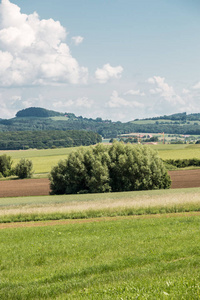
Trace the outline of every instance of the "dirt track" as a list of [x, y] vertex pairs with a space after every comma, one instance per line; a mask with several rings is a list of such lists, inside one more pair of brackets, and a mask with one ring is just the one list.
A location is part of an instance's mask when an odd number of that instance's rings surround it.
[[[28, 179], [20, 180], [4, 181], [0, 181], [0, 197], [8, 197], [27, 196], [31, 196], [48, 195], [50, 191], [49, 180], [45, 178], [46, 179]], [[200, 187], [200, 169], [196, 169], [198, 170], [191, 170], [183, 171], [185, 170], [177, 171], [170, 171], [169, 173], [172, 180], [172, 188], [181, 188]]]

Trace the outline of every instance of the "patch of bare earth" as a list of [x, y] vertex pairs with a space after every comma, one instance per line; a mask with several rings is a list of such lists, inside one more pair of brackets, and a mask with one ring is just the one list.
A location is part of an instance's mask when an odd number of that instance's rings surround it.
[[[32, 196], [49, 195], [50, 191], [50, 182], [46, 177], [41, 179], [30, 179], [18, 180], [0, 181], [0, 197], [9, 197], [28, 196]], [[179, 188], [183, 188], [200, 187], [200, 169], [192, 170], [168, 171], [172, 181], [172, 185], [171, 188], [174, 189]]]
[[49, 195], [50, 189], [50, 184], [48, 179], [47, 178], [43, 178], [41, 179], [30, 179], [16, 180], [0, 181], [0, 197], [9, 197], [28, 196], [36, 196]]
[[173, 189], [182, 188], [187, 188], [200, 187], [200, 169], [195, 169], [197, 170], [181, 170], [169, 171], [169, 174], [171, 178], [172, 182], [171, 188]]

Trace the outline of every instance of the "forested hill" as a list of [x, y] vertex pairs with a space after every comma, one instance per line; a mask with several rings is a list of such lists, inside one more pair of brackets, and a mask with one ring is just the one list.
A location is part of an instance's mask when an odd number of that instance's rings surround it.
[[38, 107], [29, 107], [31, 108], [24, 109], [17, 112], [16, 117], [37, 117], [41, 118], [46, 117], [48, 118], [49, 117], [63, 116], [64, 114], [62, 113], [53, 111]]
[[110, 120], [103, 120], [100, 118], [95, 119], [78, 116], [72, 113], [62, 113], [49, 110], [42, 108], [31, 107], [26, 109], [22, 110], [17, 113], [15, 118], [7, 120], [4, 119], [0, 119], [0, 132], [21, 131], [28, 131], [59, 130], [63, 131], [70, 130], [80, 130], [96, 132], [105, 138], [115, 138], [119, 135], [135, 132], [144, 133], [159, 133], [164, 132], [168, 134], [196, 135], [200, 135], [200, 113], [190, 114], [182, 113], [145, 119], [135, 119], [134, 121], [123, 123], [119, 121], [114, 123]]

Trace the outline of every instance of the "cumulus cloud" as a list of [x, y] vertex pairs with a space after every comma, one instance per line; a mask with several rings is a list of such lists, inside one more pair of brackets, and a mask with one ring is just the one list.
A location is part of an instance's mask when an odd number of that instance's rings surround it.
[[73, 43], [77, 46], [83, 42], [84, 38], [81, 36], [76, 36], [72, 37], [72, 39]]
[[98, 82], [101, 83], [106, 83], [109, 79], [113, 78], [117, 78], [117, 79], [121, 77], [121, 73], [123, 72], [123, 67], [121, 66], [113, 67], [108, 63], [109, 64], [105, 64], [101, 69], [98, 68], [95, 73], [95, 77]]
[[119, 96], [117, 91], [113, 91], [109, 101], [107, 102], [107, 106], [111, 108], [129, 107], [140, 108], [145, 106], [141, 103], [137, 101], [128, 101], [125, 99]]
[[69, 99], [71, 100], [64, 101], [66, 100], [61, 101], [61, 100], [58, 101], [53, 103], [53, 107], [56, 108], [60, 108], [60, 109], [72, 107], [77, 108], [75, 107], [91, 108], [92, 104], [93, 106], [94, 101], [90, 99], [89, 99], [86, 97], [81, 97], [83, 98], [79, 98], [75, 100]]
[[128, 91], [124, 93], [124, 95], [128, 95], [139, 96], [145, 96], [145, 93], [140, 91], [139, 89], [137, 90], [128, 90]]
[[199, 82], [193, 86], [193, 89], [200, 89], [200, 82]]
[[81, 82], [86, 83], [88, 72], [87, 68], [80, 67], [76, 59], [72, 57], [70, 50], [65, 41], [67, 34], [65, 29], [59, 22], [52, 19], [45, 20], [41, 20], [36, 12], [30, 15], [22, 14], [19, 7], [8, 0], [2, 0], [0, 7], [0, 62], [1, 66], [0, 73], [0, 82], [2, 86], [17, 86], [37, 84], [62, 83], [69, 83], [76, 84]]
[[180, 104], [183, 105], [185, 104], [184, 100], [177, 94], [175, 92], [173, 87], [168, 85], [165, 81], [165, 78], [163, 78], [159, 76], [154, 76], [148, 79], [148, 83], [156, 85], [155, 86], [155, 88], [149, 90], [150, 94], [154, 95], [158, 94], [165, 99], [165, 101], [169, 102], [172, 105]]

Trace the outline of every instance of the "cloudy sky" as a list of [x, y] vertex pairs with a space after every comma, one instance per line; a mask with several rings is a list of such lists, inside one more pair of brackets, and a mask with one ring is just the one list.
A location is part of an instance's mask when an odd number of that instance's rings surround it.
[[200, 0], [41, 0], [1, 0], [0, 9], [0, 118], [9, 118], [14, 117], [17, 111], [31, 106], [47, 108], [62, 112], [72, 112], [79, 116], [108, 119], [115, 121], [129, 121], [133, 119], [187, 111], [189, 113], [200, 112]]

